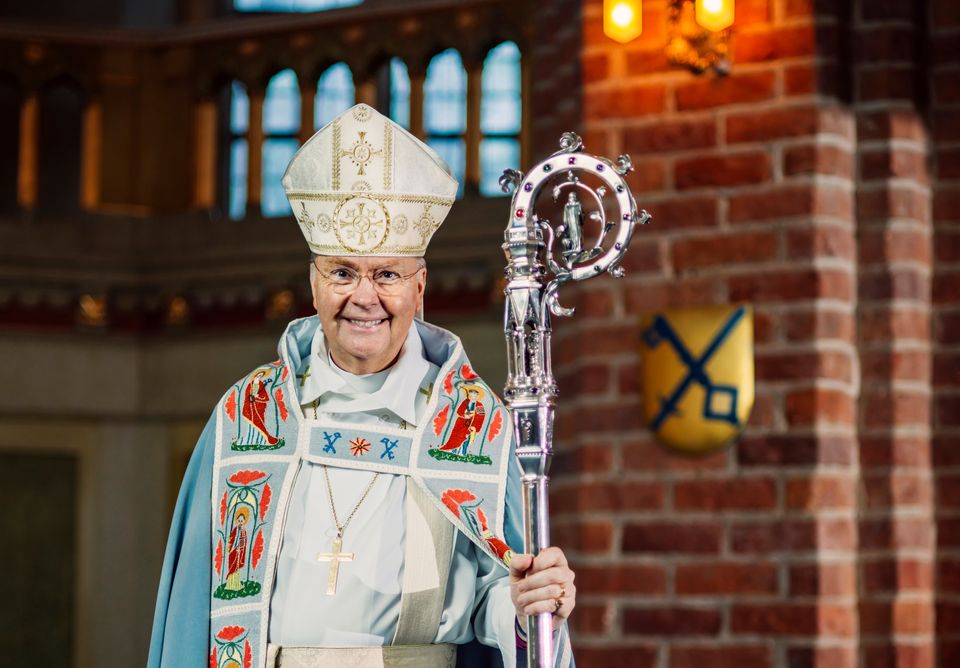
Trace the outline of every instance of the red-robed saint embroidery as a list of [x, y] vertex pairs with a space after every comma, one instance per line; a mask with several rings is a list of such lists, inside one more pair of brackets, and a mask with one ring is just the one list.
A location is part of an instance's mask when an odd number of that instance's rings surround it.
[[268, 433], [265, 420], [266, 409], [270, 399], [270, 394], [262, 379], [268, 374], [269, 370], [260, 370], [255, 374], [246, 388], [242, 413], [243, 418], [266, 439], [268, 445], [275, 445], [279, 442], [277, 438]]
[[246, 564], [246, 559], [248, 535], [245, 527], [248, 514], [238, 510], [235, 525], [231, 531], [228, 546], [228, 568], [225, 589], [233, 591], [242, 590], [241, 571]]
[[456, 413], [456, 419], [446, 443], [441, 446], [439, 450], [452, 451], [460, 448], [460, 455], [466, 455], [473, 441], [485, 421], [485, 409], [481, 401], [481, 389], [475, 385], [466, 385], [462, 387], [466, 391], [467, 397], [458, 407]]

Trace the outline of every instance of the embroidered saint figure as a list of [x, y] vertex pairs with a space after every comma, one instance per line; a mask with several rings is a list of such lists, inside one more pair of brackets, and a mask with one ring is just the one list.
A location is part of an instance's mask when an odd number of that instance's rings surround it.
[[273, 491], [267, 481], [270, 477], [264, 470], [238, 470], [226, 479], [227, 488], [220, 501], [220, 525], [217, 529], [218, 541], [213, 563], [216, 573], [221, 576], [219, 583], [213, 594], [216, 599], [227, 600], [255, 595], [261, 591], [261, 583], [257, 581], [255, 572], [262, 558], [266, 540], [264, 530], [266, 514], [270, 507]]
[[231, 531], [228, 546], [228, 568], [225, 589], [232, 591], [239, 591], [244, 587], [241, 578], [241, 572], [245, 566], [248, 540], [248, 534], [245, 526], [250, 514], [249, 508], [242, 506], [237, 509], [234, 520], [234, 526]]
[[243, 418], [248, 422], [250, 426], [262, 435], [266, 440], [268, 446], [278, 445], [279, 439], [268, 433], [266, 423], [266, 412], [267, 406], [270, 401], [270, 394], [264, 379], [271, 371], [267, 369], [261, 369], [254, 374], [245, 391], [244, 402], [242, 413]]
[[484, 422], [485, 418], [485, 410], [482, 401], [484, 391], [478, 384], [461, 384], [461, 389], [466, 392], [466, 397], [457, 409], [455, 422], [447, 440], [439, 449], [443, 451], [456, 451], [459, 447], [461, 456], [465, 456]]

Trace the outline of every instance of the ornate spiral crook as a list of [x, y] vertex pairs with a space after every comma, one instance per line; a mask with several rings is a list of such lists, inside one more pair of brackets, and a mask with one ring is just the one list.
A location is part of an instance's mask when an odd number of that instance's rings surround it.
[[[543, 239], [543, 260], [553, 277], [545, 289], [543, 303], [556, 316], [571, 316], [575, 310], [559, 305], [557, 291], [564, 282], [584, 280], [608, 272], [617, 279], [625, 274], [619, 265], [627, 249], [636, 225], [649, 223], [650, 217], [646, 211], [638, 212], [634, 198], [624, 178], [633, 168], [630, 156], [620, 155], [614, 163], [607, 159], [582, 152], [582, 139], [574, 133], [566, 132], [560, 138], [560, 150], [536, 165], [525, 176], [517, 170], [505, 170], [499, 182], [505, 193], [514, 190], [511, 209], [512, 213], [507, 236], [510, 241], [510, 230], [526, 230]], [[539, 193], [551, 183], [554, 201], [566, 195], [563, 205], [563, 222], [555, 227], [534, 212]], [[600, 232], [593, 244], [585, 248], [583, 229], [586, 219], [599, 223]], [[602, 201], [609, 191], [615, 197], [617, 214], [608, 218]], [[604, 184], [594, 189], [583, 183], [579, 176], [591, 174]], [[531, 260], [538, 264], [527, 252], [523, 261], [511, 269], [522, 272]], [[615, 227], [616, 235], [611, 247], [605, 251], [603, 245], [605, 238]], [[585, 218], [581, 196], [591, 202], [594, 210]], [[541, 264], [537, 273], [542, 276], [546, 273]], [[558, 241], [560, 245], [558, 260], [556, 245]]]

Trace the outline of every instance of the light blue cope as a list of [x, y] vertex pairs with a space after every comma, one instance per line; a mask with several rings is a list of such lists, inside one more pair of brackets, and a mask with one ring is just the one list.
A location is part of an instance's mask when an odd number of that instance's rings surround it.
[[[218, 519], [212, 500], [217, 483], [213, 475], [215, 464], [223, 455], [217, 451], [217, 435], [223, 436], [223, 413], [219, 410], [231, 396], [229, 391], [202, 433], [186, 473], [175, 510], [160, 583], [148, 667], [206, 666], [213, 650], [224, 647], [215, 637], [221, 624], [211, 621], [211, 594], [218, 574], [210, 566], [215, 558], [212, 538]], [[465, 643], [476, 637], [483, 643], [499, 648], [506, 666], [526, 665], [525, 656], [515, 651], [513, 606], [509, 602], [506, 571], [502, 563], [488, 552], [478, 534], [450, 513], [444, 513], [460, 531], [454, 552], [446, 604], [435, 642]], [[441, 369], [441, 378], [466, 359], [458, 339], [442, 329], [417, 321], [416, 327], [422, 341], [424, 358]], [[510, 446], [502, 452], [510, 458], [511, 466], [503, 466], [505, 494], [503, 499], [502, 536], [514, 550], [520, 551], [522, 511], [519, 481]], [[291, 322], [281, 340], [281, 361], [291, 370], [305, 367], [319, 323], [316, 316]], [[266, 620], [268, 605], [263, 595], [258, 602], [233, 607], [240, 617], [217, 617], [233, 621], [250, 619], [249, 629], [256, 627], [257, 617]], [[248, 639], [253, 666], [264, 666], [266, 635], [258, 629]], [[573, 665], [566, 625], [558, 632], [556, 666]], [[279, 535], [268, 541], [265, 558], [271, 587], [280, 544]], [[285, 484], [273, 501], [284, 509], [292, 490]], [[442, 388], [435, 386], [428, 405], [427, 422], [431, 417]], [[347, 467], [349, 459], [312, 458], [314, 462]], [[288, 396], [296, 396], [294, 375], [287, 374]], [[448, 483], [469, 485], [471, 476], [467, 473], [462, 481], [450, 478]], [[291, 442], [301, 440], [296, 429], [285, 432]], [[378, 468], [391, 475], [407, 475], [384, 466]], [[415, 435], [427, 437], [422, 423]], [[243, 627], [232, 625], [225, 638]], [[272, 455], [261, 455], [257, 461], [268, 460]]]

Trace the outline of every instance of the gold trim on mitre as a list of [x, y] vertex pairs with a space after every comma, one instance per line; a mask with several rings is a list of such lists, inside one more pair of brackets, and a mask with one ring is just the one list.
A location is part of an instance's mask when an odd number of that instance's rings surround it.
[[322, 255], [347, 256], [423, 256], [431, 238], [442, 223], [454, 201], [458, 185], [449, 168], [435, 151], [388, 118], [367, 105], [358, 104], [340, 115], [317, 132], [297, 151], [282, 177], [282, 183], [295, 217], [312, 252]]

